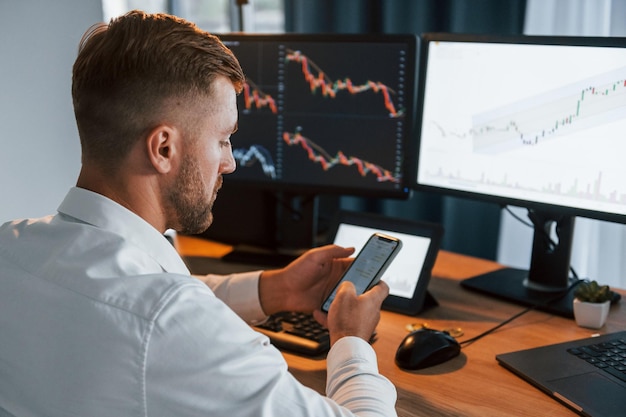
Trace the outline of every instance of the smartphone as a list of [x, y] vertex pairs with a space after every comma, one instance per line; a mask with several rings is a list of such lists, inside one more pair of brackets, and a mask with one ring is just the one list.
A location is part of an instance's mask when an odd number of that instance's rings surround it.
[[321, 307], [322, 311], [327, 312], [336, 295], [337, 289], [342, 282], [348, 280], [354, 283], [358, 296], [377, 284], [387, 268], [400, 250], [403, 243], [397, 238], [380, 233], [374, 233], [368, 240], [344, 274], [333, 290], [323, 303]]

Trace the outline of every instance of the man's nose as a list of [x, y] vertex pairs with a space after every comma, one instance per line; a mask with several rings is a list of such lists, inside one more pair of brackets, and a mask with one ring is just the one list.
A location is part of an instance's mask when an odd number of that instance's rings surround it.
[[236, 162], [234, 156], [232, 152], [232, 148], [229, 147], [223, 160], [222, 167], [222, 173], [225, 174], [229, 174], [235, 171], [236, 167]]

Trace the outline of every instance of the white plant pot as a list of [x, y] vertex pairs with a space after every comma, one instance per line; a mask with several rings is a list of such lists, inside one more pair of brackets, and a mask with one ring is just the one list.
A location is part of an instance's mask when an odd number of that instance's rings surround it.
[[583, 302], [575, 298], [573, 302], [573, 309], [576, 323], [581, 327], [595, 329], [599, 329], [605, 324], [610, 308], [610, 300], [603, 303], [597, 303]]

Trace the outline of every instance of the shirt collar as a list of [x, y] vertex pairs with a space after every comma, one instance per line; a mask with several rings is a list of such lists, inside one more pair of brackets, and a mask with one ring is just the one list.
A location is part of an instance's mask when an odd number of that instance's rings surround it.
[[162, 234], [142, 218], [114, 201], [100, 194], [82, 188], [72, 187], [59, 207], [58, 212], [67, 215], [94, 226], [116, 234], [131, 242], [141, 248], [161, 266], [164, 272], [168, 272], [189, 275], [190, 273], [176, 250]]

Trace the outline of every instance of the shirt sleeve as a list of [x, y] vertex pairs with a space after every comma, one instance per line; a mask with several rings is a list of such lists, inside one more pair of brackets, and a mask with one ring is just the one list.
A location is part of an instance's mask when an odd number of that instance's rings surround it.
[[216, 275], [210, 274], [201, 278], [211, 289], [217, 297], [225, 303], [246, 322], [252, 324], [256, 324], [265, 320], [267, 316], [263, 311], [260, 302], [258, 288], [261, 271], [256, 271], [252, 272], [240, 273], [226, 275]]
[[378, 372], [377, 358], [372, 346], [362, 339], [357, 337], [343, 337], [334, 344], [327, 357], [327, 395], [340, 405], [351, 410], [360, 410], [369, 416], [396, 416], [395, 406], [397, 395], [395, 388], [392, 383]]
[[346, 338], [337, 342], [331, 351], [329, 365], [333, 389], [332, 398], [322, 395], [300, 383], [288, 370], [288, 366], [280, 352], [270, 344], [267, 337], [255, 331], [246, 324], [205, 286], [192, 282], [168, 292], [151, 320], [150, 332], [145, 336], [145, 367], [143, 384], [145, 414], [152, 417], [169, 416], [202, 416], [273, 417], [277, 416], [304, 417], [394, 416], [395, 391], [383, 377], [376, 377], [376, 356], [367, 343], [355, 338]]

